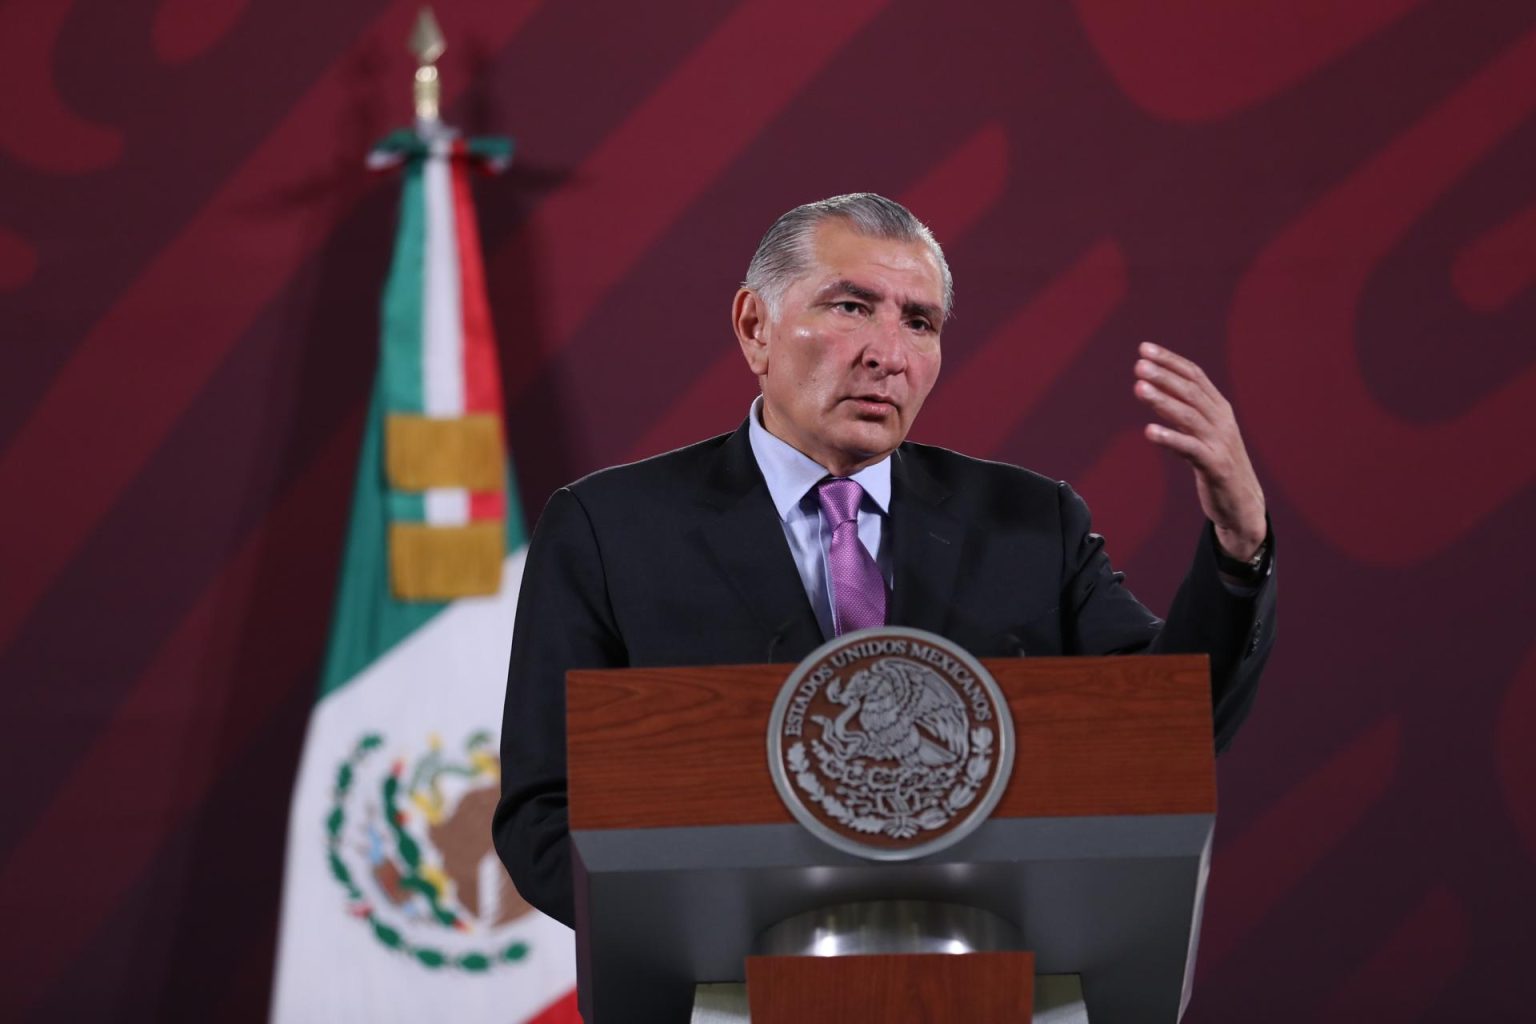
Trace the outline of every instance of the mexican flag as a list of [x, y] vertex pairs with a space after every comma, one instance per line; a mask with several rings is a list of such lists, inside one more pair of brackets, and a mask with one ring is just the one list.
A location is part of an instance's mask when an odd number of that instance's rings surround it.
[[573, 935], [529, 908], [512, 886], [491, 845], [490, 820], [499, 792], [499, 736], [506, 669], [526, 539], [505, 442], [499, 379], [468, 174], [472, 166], [503, 167], [511, 155], [509, 140], [466, 140], [434, 120], [386, 138], [369, 158], [374, 168], [398, 168], [404, 178], [396, 247], [383, 299], [380, 362], [364, 436], [328, 651], [291, 805], [272, 1019], [277, 1024], [440, 1020], [575, 1022]]

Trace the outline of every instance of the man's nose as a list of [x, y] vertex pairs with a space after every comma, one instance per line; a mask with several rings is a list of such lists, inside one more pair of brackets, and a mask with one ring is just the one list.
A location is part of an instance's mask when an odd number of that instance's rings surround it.
[[871, 335], [863, 354], [863, 361], [867, 369], [882, 371], [888, 375], [904, 372], [907, 365], [906, 340], [903, 335], [903, 328], [899, 317], [881, 317], [873, 321]]

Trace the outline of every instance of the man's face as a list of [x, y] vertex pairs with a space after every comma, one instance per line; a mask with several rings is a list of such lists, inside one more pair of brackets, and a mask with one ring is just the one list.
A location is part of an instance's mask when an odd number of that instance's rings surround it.
[[886, 456], [902, 443], [937, 378], [941, 363], [940, 334], [944, 312], [942, 276], [934, 256], [922, 242], [903, 242], [864, 236], [836, 218], [822, 222], [813, 236], [813, 257], [807, 271], [786, 290], [776, 315], [757, 294], [743, 289], [737, 296], [734, 312], [737, 332], [747, 359], [762, 384], [764, 427], [838, 476], [847, 475]]

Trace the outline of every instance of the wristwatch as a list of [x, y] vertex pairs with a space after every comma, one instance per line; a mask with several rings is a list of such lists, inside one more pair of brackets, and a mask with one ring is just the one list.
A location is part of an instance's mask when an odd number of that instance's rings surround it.
[[1270, 549], [1270, 542], [1267, 536], [1251, 558], [1244, 560], [1233, 558], [1222, 549], [1219, 543], [1214, 546], [1219, 572], [1245, 584], [1258, 583], [1263, 579], [1266, 559]]

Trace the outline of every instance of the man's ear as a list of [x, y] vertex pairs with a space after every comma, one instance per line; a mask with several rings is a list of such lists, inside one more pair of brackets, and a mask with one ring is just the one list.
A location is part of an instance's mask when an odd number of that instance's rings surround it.
[[767, 372], [769, 351], [768, 339], [769, 319], [767, 305], [763, 298], [752, 289], [740, 288], [736, 294], [732, 308], [733, 327], [744, 355], [753, 373], [761, 377]]

